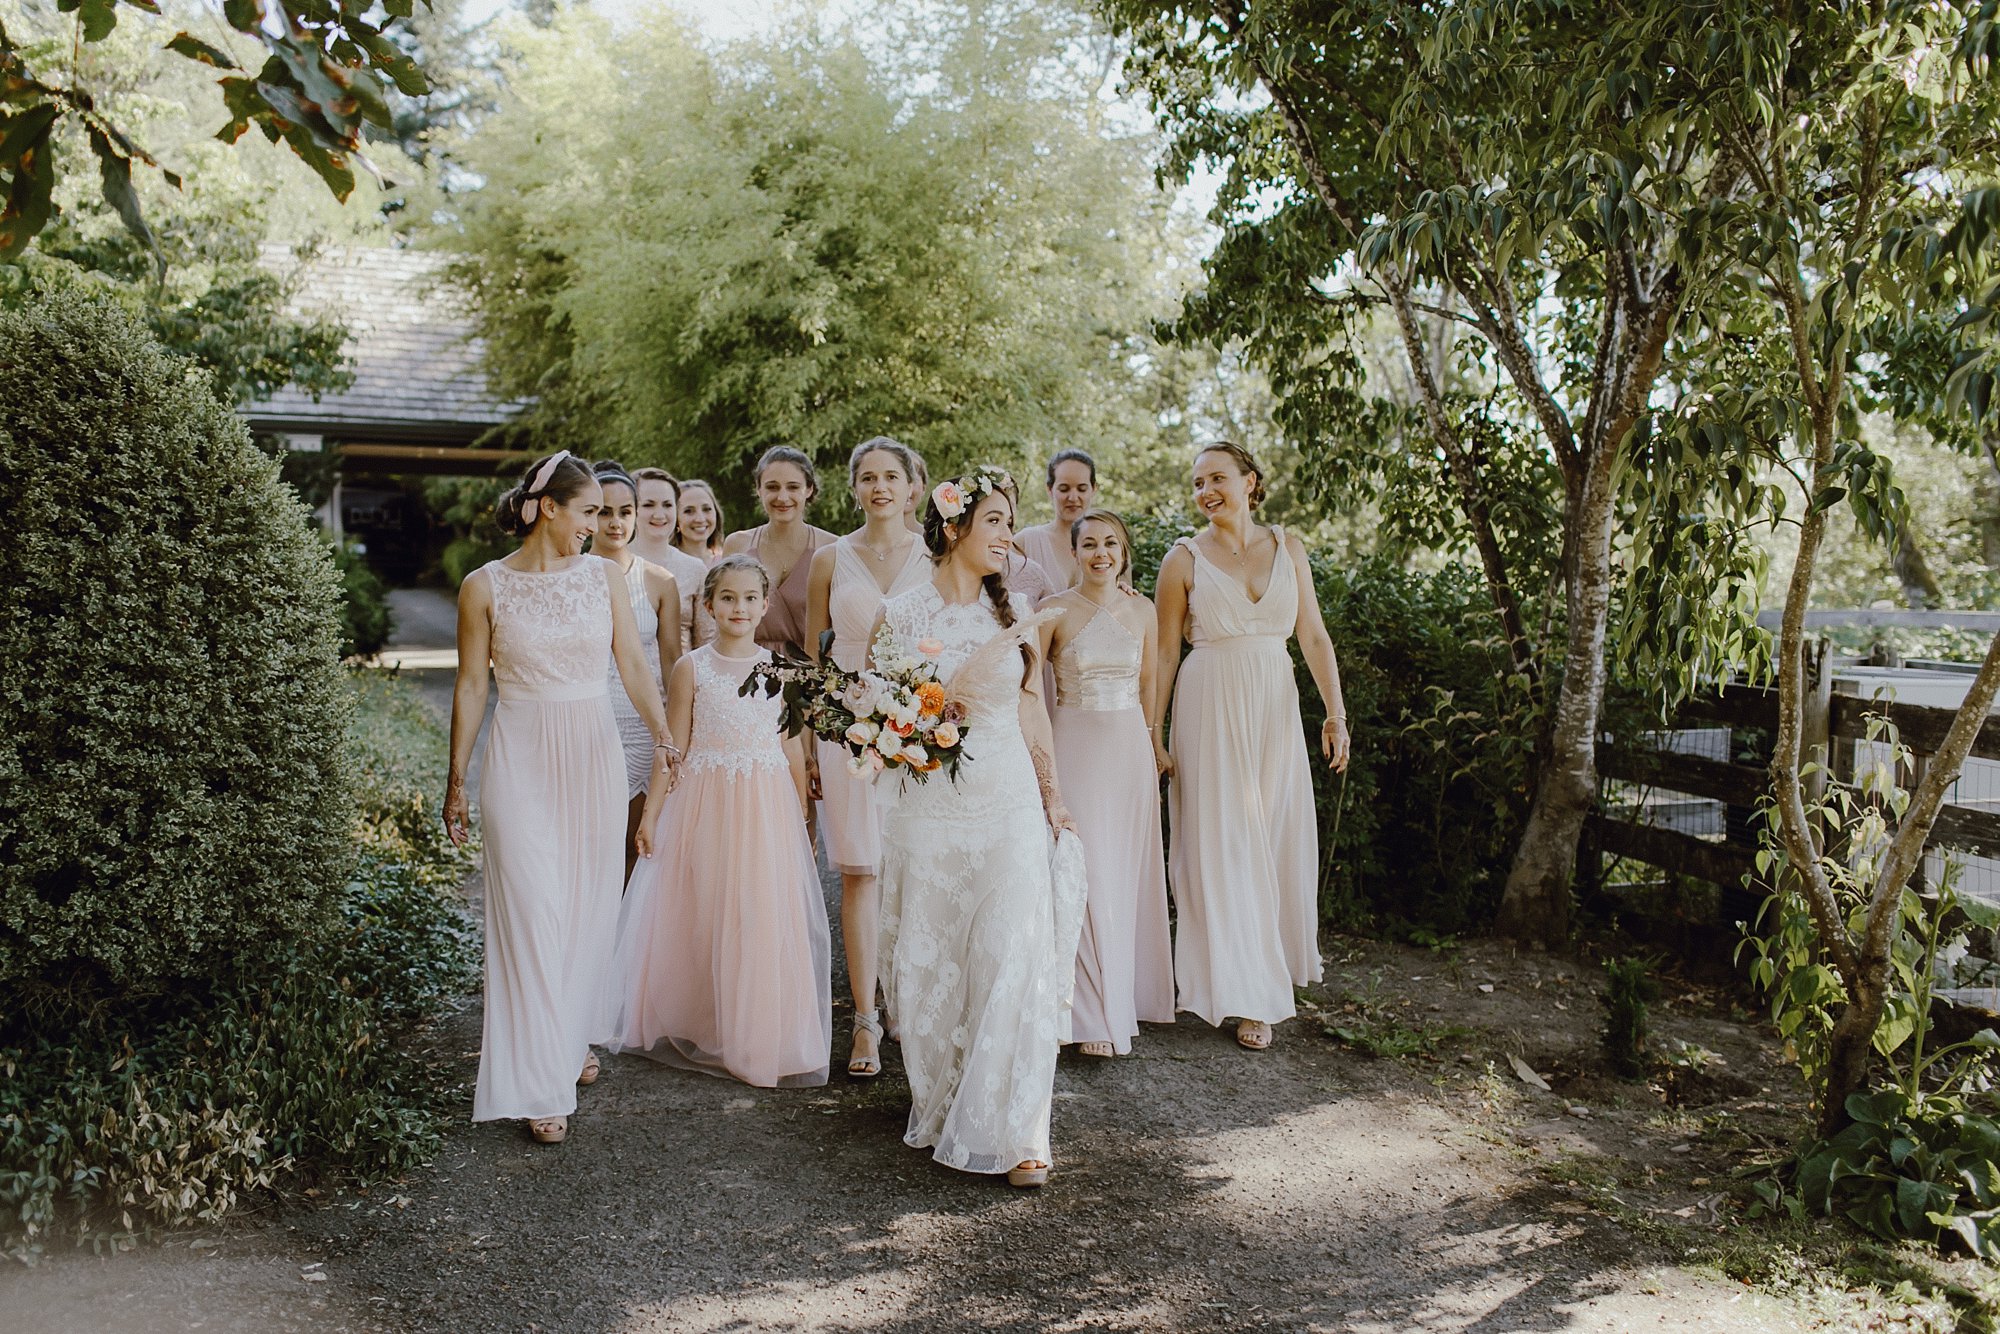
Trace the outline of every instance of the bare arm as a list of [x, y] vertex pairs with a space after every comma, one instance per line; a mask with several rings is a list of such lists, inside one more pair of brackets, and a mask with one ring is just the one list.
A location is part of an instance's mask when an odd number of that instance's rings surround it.
[[1154, 631], [1157, 625], [1157, 614], [1152, 602], [1135, 591], [1131, 592], [1140, 609], [1143, 632], [1141, 636], [1142, 652], [1139, 674], [1139, 695], [1158, 774], [1171, 773], [1172, 764], [1165, 748], [1162, 730], [1162, 709], [1157, 687], [1159, 643]]
[[831, 586], [837, 554], [829, 543], [812, 554], [809, 572], [805, 650], [809, 658], [816, 663], [820, 661], [820, 645], [822, 637], [831, 626], [830, 611]]
[[657, 620], [661, 665], [661, 687], [663, 691], [671, 669], [680, 656], [681, 597], [677, 582], [670, 572], [659, 566], [649, 564], [646, 569], [648, 597]]
[[1025, 645], [1030, 651], [1019, 707], [1020, 723], [1036, 773], [1047, 820], [1053, 830], [1075, 830], [1074, 822], [1063, 801], [1053, 759], [1052, 727], [1042, 693], [1041, 656], [1038, 649]]
[[490, 576], [481, 571], [468, 576], [461, 585], [457, 607], [457, 632], [458, 667], [453, 692], [447, 786], [442, 814], [449, 838], [455, 846], [463, 844], [468, 836], [469, 800], [465, 785], [473, 748], [483, 720], [488, 696], [492, 629]]
[[1156, 642], [1156, 692], [1153, 719], [1160, 722], [1168, 716], [1174, 687], [1181, 661], [1181, 652], [1187, 617], [1189, 588], [1193, 569], [1193, 555], [1178, 544], [1164, 558], [1157, 581], [1155, 609], [1158, 632]]
[[[691, 736], [694, 684], [694, 668], [690, 658], [682, 657], [677, 661], [668, 678], [666, 711], [673, 736], [685, 738]], [[659, 808], [678, 783], [679, 771], [677, 766], [650, 785], [635, 839], [637, 850], [644, 856], [652, 856], [652, 834]]]
[[[623, 572], [614, 563], [603, 561], [610, 590], [613, 627], [613, 656], [623, 687], [657, 743], [672, 745], [658, 683], [652, 676], [639, 639], [637, 626], [632, 613]], [[665, 774], [671, 767], [674, 751], [655, 749], [655, 774]]]
[[724, 539], [722, 550], [724, 555], [731, 555], [749, 551], [753, 548], [758, 528], [754, 528], [739, 530], [730, 534]]
[[1321, 735], [1321, 752], [1335, 772], [1346, 769], [1350, 745], [1335, 649], [1324, 622], [1303, 543], [1289, 532], [1286, 536], [1286, 553], [1294, 564], [1300, 595], [1295, 632], [1300, 644], [1302, 656], [1318, 688], [1328, 713]]

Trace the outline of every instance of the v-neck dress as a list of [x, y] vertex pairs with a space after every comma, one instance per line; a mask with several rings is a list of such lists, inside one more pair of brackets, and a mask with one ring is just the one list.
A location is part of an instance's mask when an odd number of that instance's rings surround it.
[[750, 550], [772, 576], [768, 610], [754, 637], [760, 646], [795, 659], [806, 657], [804, 643], [807, 631], [807, 608], [810, 566], [818, 547], [824, 544], [817, 533], [809, 534], [808, 544], [780, 582], [761, 546], [767, 529], [760, 528]]
[[1188, 632], [1193, 648], [1178, 672], [1169, 747], [1175, 766], [1169, 801], [1169, 870], [1178, 919], [1174, 956], [1179, 1006], [1218, 1026], [1230, 1017], [1276, 1023], [1295, 1015], [1294, 987], [1321, 979], [1317, 903], [1318, 842], [1309, 761], [1293, 664], [1287, 645], [1297, 618], [1300, 593], [1282, 529], [1276, 529], [1277, 554], [1263, 597], [1252, 601], [1238, 581], [1216, 568], [1189, 538], [1194, 567], [1188, 602]]

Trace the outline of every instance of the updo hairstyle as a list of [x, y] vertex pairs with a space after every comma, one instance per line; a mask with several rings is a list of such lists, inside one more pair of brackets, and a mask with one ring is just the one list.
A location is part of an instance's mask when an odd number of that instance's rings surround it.
[[778, 464], [790, 464], [801, 470], [806, 483], [808, 503], [816, 497], [819, 490], [819, 482], [815, 466], [805, 453], [793, 447], [780, 445], [769, 448], [760, 456], [754, 470], [755, 481], [760, 485], [764, 473], [772, 466]]
[[[947, 520], [938, 511], [933, 493], [926, 501], [923, 524], [924, 539], [934, 565], [941, 564], [957, 540], [961, 540], [969, 529], [981, 503], [990, 495], [999, 495], [1007, 499], [1011, 511], [1018, 513], [1018, 502], [1005, 488], [974, 492], [970, 486], [978, 476], [995, 474], [998, 469], [982, 469], [975, 472], [950, 479], [966, 497], [965, 509], [955, 518]], [[1003, 628], [1011, 627], [1016, 619], [1007, 587], [1007, 571], [1003, 569], [982, 577], [982, 588], [992, 602], [995, 616]]]
[[764, 596], [768, 599], [771, 581], [769, 571], [755, 556], [747, 552], [740, 552], [723, 558], [709, 567], [704, 577], [701, 590], [701, 603], [712, 610], [714, 596], [720, 580], [726, 574], [748, 570], [757, 575]]
[[1121, 567], [1116, 575], [1120, 581], [1129, 578], [1132, 568], [1132, 540], [1128, 525], [1116, 511], [1103, 508], [1091, 508], [1080, 516], [1069, 532], [1073, 556], [1077, 553], [1082, 525], [1094, 521], [1103, 523], [1115, 529], [1121, 540]]
[[1197, 449], [1196, 459], [1209, 452], [1221, 452], [1233, 460], [1241, 473], [1252, 479], [1249, 495], [1249, 505], [1253, 511], [1259, 507], [1267, 495], [1264, 479], [1264, 472], [1252, 453], [1242, 445], [1228, 441], [1214, 441]]
[[1052, 490], [1056, 483], [1056, 472], [1059, 465], [1066, 462], [1080, 463], [1087, 468], [1091, 485], [1095, 486], [1097, 482], [1097, 474], [1095, 462], [1091, 455], [1079, 449], [1069, 448], [1060, 451], [1051, 457], [1047, 465], [1046, 474], [1046, 487]]
[[627, 470], [621, 462], [613, 459], [598, 460], [591, 468], [600, 485], [611, 483], [622, 484], [631, 490], [636, 504], [638, 491], [635, 475]]
[[648, 480], [662, 482], [668, 485], [675, 494], [675, 504], [678, 505], [678, 494], [681, 482], [665, 470], [657, 467], [642, 467], [632, 471], [631, 475], [635, 482]]
[[[538, 501], [546, 497], [559, 505], [565, 504], [596, 481], [588, 464], [564, 452], [535, 460], [526, 467], [519, 484], [505, 492], [496, 503], [494, 522], [499, 531], [509, 536], [523, 538], [531, 531], [540, 517]], [[554, 464], [538, 489], [535, 485], [537, 477], [553, 460]]]
[[892, 437], [878, 435], [863, 442], [851, 451], [848, 470], [850, 490], [856, 488], [860, 464], [867, 454], [878, 451], [890, 453], [903, 467], [914, 491], [922, 487], [925, 474], [924, 464], [915, 451]]

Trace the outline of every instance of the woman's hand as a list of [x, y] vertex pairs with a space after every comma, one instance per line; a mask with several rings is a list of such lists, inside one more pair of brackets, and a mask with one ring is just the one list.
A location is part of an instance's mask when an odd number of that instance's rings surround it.
[[462, 783], [455, 780], [448, 784], [442, 815], [447, 835], [454, 847], [463, 846], [469, 837], [469, 805]]
[[[643, 816], [634, 835], [634, 843], [635, 849], [641, 858], [650, 859], [654, 852], [652, 836], [652, 821]], [[650, 815], [652, 811], [648, 810], [645, 814]]]
[[1055, 833], [1065, 832], [1076, 833], [1076, 826], [1072, 816], [1058, 797], [1053, 804], [1045, 808], [1045, 814], [1051, 829]]
[[1164, 743], [1158, 733], [1150, 734], [1157, 777], [1170, 777], [1174, 770], [1174, 763]]
[[807, 789], [807, 799], [806, 814], [809, 821], [811, 817], [811, 802], [824, 800], [824, 792], [821, 772], [816, 756], [816, 744], [809, 738], [802, 743], [807, 747], [806, 754], [805, 772]]
[[1330, 768], [1337, 773], [1346, 770], [1350, 754], [1350, 738], [1344, 717], [1336, 715], [1328, 718], [1323, 725], [1321, 740], [1323, 757], [1328, 760]]
[[670, 794], [678, 784], [681, 753], [669, 744], [656, 744], [654, 751], [654, 771], [656, 780], [665, 782], [665, 791]]

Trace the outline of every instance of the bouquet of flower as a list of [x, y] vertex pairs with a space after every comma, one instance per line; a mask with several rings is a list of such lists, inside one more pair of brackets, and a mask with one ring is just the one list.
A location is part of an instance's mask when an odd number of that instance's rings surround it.
[[934, 665], [940, 647], [925, 640], [914, 655], [906, 652], [898, 636], [884, 626], [875, 640], [873, 665], [857, 672], [839, 668], [831, 658], [832, 632], [822, 636], [820, 664], [780, 659], [753, 667], [741, 689], [744, 694], [761, 689], [765, 695], [782, 694], [781, 726], [789, 736], [806, 730], [848, 748], [850, 772], [871, 780], [888, 771], [908, 774], [921, 783], [940, 770], [955, 779], [966, 737], [963, 706], [947, 697]]

